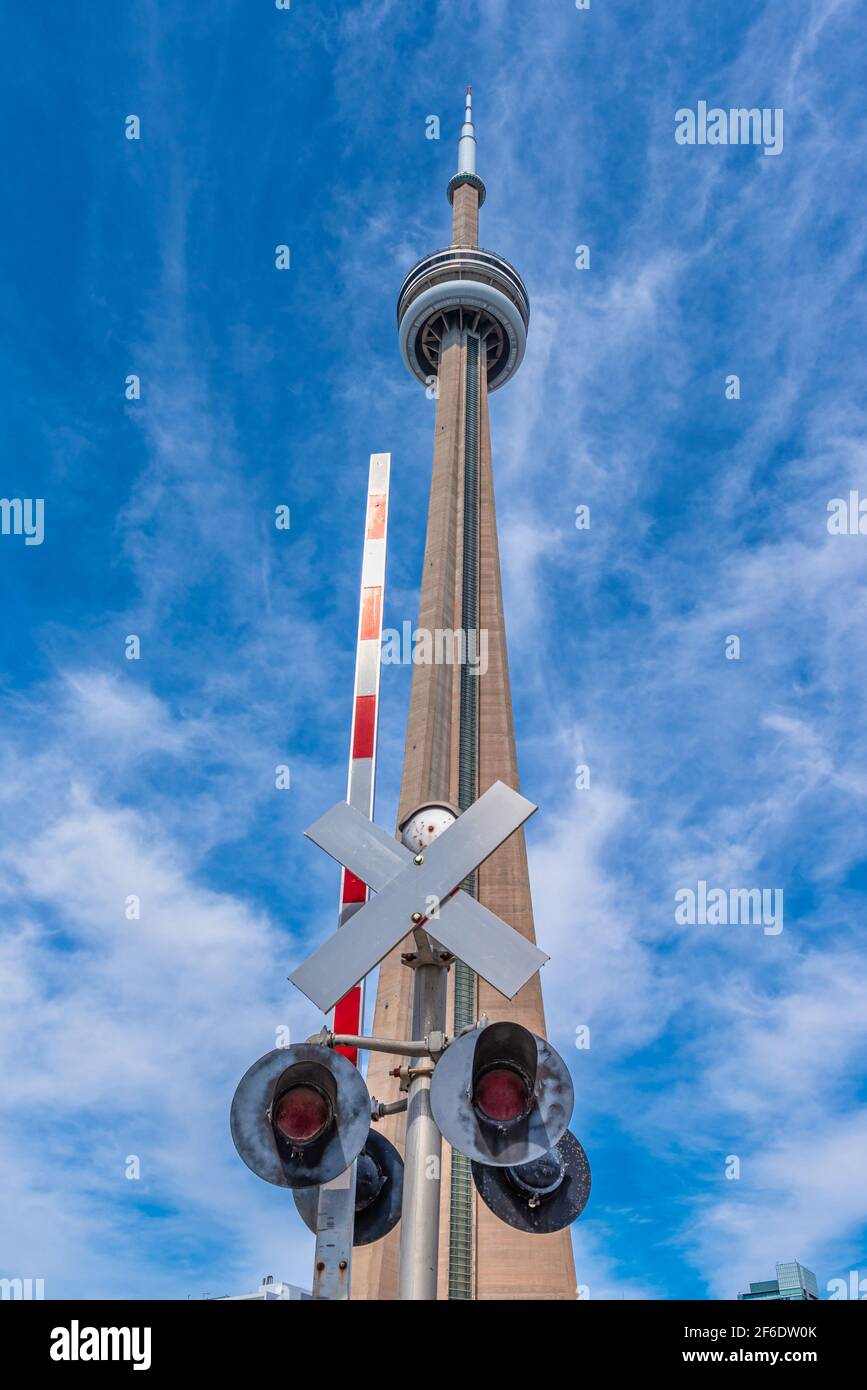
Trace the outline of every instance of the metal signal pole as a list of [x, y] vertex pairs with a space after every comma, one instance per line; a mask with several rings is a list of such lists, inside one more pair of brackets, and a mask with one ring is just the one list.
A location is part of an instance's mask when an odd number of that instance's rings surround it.
[[[442, 1137], [431, 1112], [430, 1091], [434, 1062], [430, 1054], [411, 1058], [406, 1128], [404, 1188], [400, 1233], [400, 1300], [436, 1300], [437, 1292]], [[454, 957], [438, 949], [422, 931], [416, 934], [416, 951], [403, 961], [414, 970], [414, 988], [411, 1036], [417, 1039], [429, 1039], [442, 1034], [446, 1023], [447, 970]]]

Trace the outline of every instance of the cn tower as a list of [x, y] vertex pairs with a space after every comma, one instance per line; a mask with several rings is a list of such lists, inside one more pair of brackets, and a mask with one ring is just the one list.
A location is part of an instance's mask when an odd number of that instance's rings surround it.
[[[406, 276], [398, 296], [397, 317], [400, 351], [409, 372], [436, 397], [435, 438], [418, 626], [430, 632], [463, 631], [471, 653], [487, 641], [487, 665], [422, 663], [414, 666], [398, 817], [402, 826], [416, 807], [438, 803], [460, 812], [499, 780], [519, 790], [495, 512], [488, 398], [516, 374], [525, 352], [530, 316], [529, 297], [520, 275], [503, 256], [479, 248], [479, 214], [487, 192], [477, 170], [472, 95], [468, 87], [456, 169], [446, 188], [452, 210], [451, 245], [426, 256]], [[446, 1148], [443, 1158], [438, 1297], [459, 1300], [575, 1299], [576, 1282], [569, 1229], [543, 1236], [525, 1234], [499, 1221], [477, 1196], [466, 1158]], [[522, 830], [510, 837], [463, 887], [532, 942], [535, 936], [525, 841]], [[510, 1003], [458, 961], [449, 982], [449, 1031], [454, 1035], [484, 1013], [492, 1022], [509, 1018], [544, 1037], [545, 1023], [539, 976], [535, 975]], [[401, 953], [411, 948], [412, 937], [382, 961], [376, 998], [374, 1033], [409, 1038], [412, 973], [401, 965]], [[398, 1230], [355, 1253], [352, 1297], [388, 1300], [398, 1297]], [[368, 1070], [368, 1090], [384, 1102], [398, 1100], [399, 1090], [388, 1056], [373, 1052]], [[398, 1114], [379, 1127], [402, 1149], [404, 1117]]]

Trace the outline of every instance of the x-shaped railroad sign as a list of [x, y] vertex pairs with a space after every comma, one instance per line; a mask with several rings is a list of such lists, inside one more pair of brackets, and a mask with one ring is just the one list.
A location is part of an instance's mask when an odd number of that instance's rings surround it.
[[467, 893], [453, 890], [538, 809], [534, 804], [501, 782], [497, 782], [418, 856], [343, 801], [337, 804], [306, 831], [305, 835], [373, 889], [376, 895], [288, 978], [325, 1013], [359, 982], [425, 917], [431, 936], [505, 996], [511, 999], [549, 957]]

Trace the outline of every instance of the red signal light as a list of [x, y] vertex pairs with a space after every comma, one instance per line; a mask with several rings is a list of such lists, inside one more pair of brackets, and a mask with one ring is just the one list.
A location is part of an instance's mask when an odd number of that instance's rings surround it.
[[327, 1097], [319, 1090], [313, 1086], [301, 1084], [291, 1088], [282, 1095], [276, 1106], [274, 1117], [275, 1126], [286, 1139], [295, 1144], [307, 1144], [319, 1137], [332, 1121], [332, 1107]]
[[512, 1122], [522, 1117], [529, 1109], [531, 1098], [530, 1088], [525, 1078], [513, 1068], [501, 1065], [493, 1065], [476, 1079], [473, 1098], [475, 1105], [486, 1119], [497, 1122]]

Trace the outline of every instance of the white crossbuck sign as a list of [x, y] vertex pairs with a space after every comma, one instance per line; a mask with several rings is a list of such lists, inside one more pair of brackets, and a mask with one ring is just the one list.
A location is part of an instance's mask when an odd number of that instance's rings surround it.
[[506, 997], [512, 998], [549, 957], [472, 897], [456, 888], [538, 809], [534, 804], [501, 782], [497, 782], [418, 856], [345, 802], [338, 803], [304, 833], [366, 884], [377, 894], [288, 978], [325, 1013], [380, 962], [422, 919], [431, 936]]

